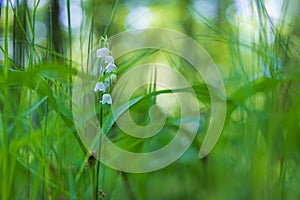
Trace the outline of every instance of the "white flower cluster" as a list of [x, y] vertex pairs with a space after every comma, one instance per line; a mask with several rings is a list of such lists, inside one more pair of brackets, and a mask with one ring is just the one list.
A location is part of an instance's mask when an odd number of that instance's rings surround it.
[[102, 99], [100, 102], [103, 104], [112, 104], [112, 99], [111, 95], [107, 93], [108, 88], [110, 87], [112, 83], [116, 80], [117, 76], [115, 73], [117, 68], [115, 64], [114, 63], [114, 58], [109, 54], [111, 53], [109, 49], [107, 48], [101, 48], [97, 50], [97, 58], [103, 59], [103, 68], [101, 69], [104, 69], [102, 74], [107, 77], [105, 79], [105, 80], [101, 82], [97, 82], [94, 89], [94, 92], [99, 92], [103, 93], [102, 95]]

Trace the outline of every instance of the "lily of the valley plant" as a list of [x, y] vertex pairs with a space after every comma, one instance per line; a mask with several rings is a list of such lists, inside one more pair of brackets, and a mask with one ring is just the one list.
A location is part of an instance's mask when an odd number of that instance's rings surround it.
[[95, 86], [94, 91], [96, 93], [100, 92], [101, 96], [101, 98], [100, 103], [104, 104], [108, 104], [111, 105], [112, 103], [112, 98], [110, 94], [109, 93], [109, 89], [112, 83], [116, 80], [117, 76], [115, 72], [116, 72], [117, 67], [114, 63], [114, 59], [111, 55], [111, 53], [109, 49], [105, 47], [97, 50], [96, 55], [97, 55], [97, 59], [102, 59], [102, 60], [100, 68], [101, 73], [100, 73], [102, 77], [106, 77], [103, 81], [97, 82]]

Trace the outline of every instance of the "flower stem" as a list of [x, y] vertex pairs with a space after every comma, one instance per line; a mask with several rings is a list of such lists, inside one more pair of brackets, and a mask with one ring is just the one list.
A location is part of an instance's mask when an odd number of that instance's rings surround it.
[[[100, 164], [101, 157], [101, 153], [102, 139], [102, 134], [103, 134], [101, 130], [102, 128], [99, 130], [101, 131], [100, 136], [100, 141], [98, 151], [99, 155], [96, 165], [96, 185], [95, 192], [96, 200], [100, 199], [99, 198], [99, 181], [101, 162]], [[103, 121], [103, 105], [101, 105], [100, 110], [100, 127], [102, 127]]]

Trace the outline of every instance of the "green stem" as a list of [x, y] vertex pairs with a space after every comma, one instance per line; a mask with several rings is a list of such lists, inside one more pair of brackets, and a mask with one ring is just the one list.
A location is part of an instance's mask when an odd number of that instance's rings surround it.
[[[70, 0], [67, 0], [67, 7], [68, 23], [68, 29], [69, 45], [69, 57], [70, 55], [69, 63], [69, 67], [71, 71], [72, 67], [72, 31], [71, 22], [70, 5]], [[69, 92], [70, 97], [72, 94], [72, 76], [70, 73], [69, 78], [69, 85], [70, 83]], [[70, 110], [72, 110], [72, 101], [70, 101]]]
[[[7, 119], [6, 117], [9, 112], [8, 108], [9, 104], [5, 103], [3, 104], [2, 127], [3, 131], [1, 135], [1, 139], [2, 143], [1, 145], [2, 149], [2, 154], [3, 158], [1, 163], [2, 169], [2, 193], [2, 199], [7, 199], [9, 198], [10, 190], [10, 186], [8, 178], [10, 176], [7, 173], [9, 169], [8, 167], [9, 159], [9, 143], [7, 135]], [[8, 16], [9, 8], [9, 0], [6, 0], [5, 15], [4, 20], [5, 18], [4, 27], [4, 80], [6, 83], [8, 79], [9, 63], [9, 28]], [[4, 92], [3, 103], [7, 98], [8, 100], [8, 88], [7, 84], [5, 84], [4, 88]]]
[[[100, 141], [98, 151], [99, 155], [96, 166], [96, 185], [95, 192], [96, 200], [100, 199], [99, 198], [99, 178], [100, 174], [101, 160], [101, 153], [102, 139], [102, 135], [103, 133], [101, 132], [100, 137]], [[102, 118], [103, 120], [103, 107], [101, 104], [100, 111], [100, 127], [102, 127], [103, 122]], [[99, 130], [101, 131], [101, 129]]]
[[5, 23], [4, 30], [4, 50], [5, 48], [4, 55], [4, 77], [6, 81], [7, 79], [7, 78], [9, 67], [9, 54], [8, 56], [9, 48], [8, 42], [9, 38], [9, 25], [8, 21], [9, 17], [8, 16], [9, 8], [8, 6], [9, 0], [6, 0], [5, 15], [5, 20], [4, 25]]

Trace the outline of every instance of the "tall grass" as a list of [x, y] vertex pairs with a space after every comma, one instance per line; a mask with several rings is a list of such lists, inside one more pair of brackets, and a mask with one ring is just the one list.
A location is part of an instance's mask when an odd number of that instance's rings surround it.
[[[193, 88], [198, 95], [204, 115], [200, 131], [189, 150], [176, 162], [161, 170], [143, 174], [131, 174], [114, 170], [98, 162], [84, 146], [75, 128], [72, 113], [72, 89], [74, 77], [86, 70], [85, 66], [91, 65], [86, 57], [99, 47], [100, 36], [110, 36], [123, 30], [123, 20], [129, 9], [123, 1], [81, 1], [80, 5], [84, 12], [81, 26], [76, 29], [72, 28], [72, 20], [76, 20], [71, 11], [72, 1], [67, 0], [64, 7], [60, 6], [61, 1], [55, 0], [40, 9], [41, 1], [36, 0], [33, 9], [29, 8], [26, 1], [14, 1], [6, 0], [1, 9], [1, 44], [0, 85], [0, 199], [195, 199], [299, 199], [300, 136], [299, 111], [299, 28], [294, 17], [289, 14], [289, 7], [297, 5], [292, 1], [284, 1], [280, 18], [276, 25], [270, 16], [262, 0], [251, 1], [251, 8], [255, 13], [255, 32], [244, 37], [245, 31], [240, 23], [231, 24], [223, 17], [231, 1], [220, 3], [218, 21], [211, 21], [196, 10], [190, 10], [192, 3], [183, 0], [180, 4], [165, 2], [150, 2], [146, 5], [154, 11], [162, 8], [173, 9], [163, 27], [176, 28], [194, 38], [207, 49], [220, 68], [226, 85], [228, 110], [224, 130], [220, 139], [212, 152], [204, 159], [198, 161], [198, 153], [210, 115], [210, 101], [205, 85], [195, 74], [193, 70], [182, 70], [191, 67], [188, 63], [169, 53], [145, 50], [133, 53], [117, 59], [119, 76], [134, 66], [145, 61], [151, 61], [162, 55], [179, 72], [192, 82], [199, 81], [198, 87]], [[115, 125], [111, 124], [109, 133], [112, 140], [121, 147], [133, 151], [154, 150], [166, 144], [173, 138], [172, 132], [177, 129], [175, 119], [168, 119], [162, 135], [156, 141], [144, 140], [128, 137]], [[138, 90], [134, 95], [143, 99], [130, 108], [133, 117], [137, 122], [144, 123], [148, 120], [143, 111], [155, 103], [155, 97], [163, 93], [155, 91], [156, 84]], [[37, 42], [36, 23], [40, 19], [47, 26], [48, 32], [42, 42]], [[64, 8], [67, 14], [67, 27], [62, 26], [59, 21], [59, 14]], [[177, 15], [183, 7], [188, 17], [180, 17], [181, 22], [178, 26]], [[104, 115], [96, 104], [97, 111], [104, 123], [109, 115]], [[107, 8], [109, 15], [103, 13]]]

